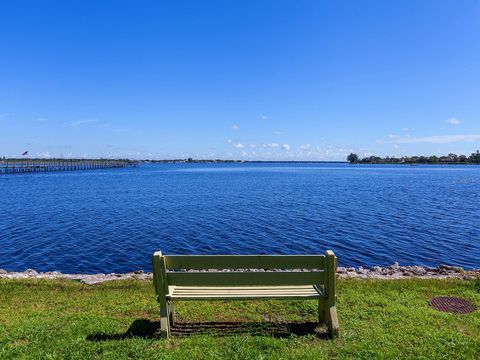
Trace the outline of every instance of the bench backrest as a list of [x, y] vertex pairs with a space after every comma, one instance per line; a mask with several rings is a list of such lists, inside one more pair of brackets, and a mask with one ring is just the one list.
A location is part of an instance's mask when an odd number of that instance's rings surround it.
[[[332, 251], [326, 251], [325, 255], [176, 255], [164, 256], [160, 251], [154, 254], [152, 260], [155, 287], [158, 295], [168, 294], [168, 285], [187, 286], [277, 286], [304, 285], [315, 285], [322, 286], [325, 290], [326, 295], [330, 294], [334, 297], [335, 287], [335, 278], [337, 263], [336, 257]], [[263, 269], [259, 272], [245, 271], [247, 269]], [[184, 271], [186, 270], [208, 270], [206, 271]]]

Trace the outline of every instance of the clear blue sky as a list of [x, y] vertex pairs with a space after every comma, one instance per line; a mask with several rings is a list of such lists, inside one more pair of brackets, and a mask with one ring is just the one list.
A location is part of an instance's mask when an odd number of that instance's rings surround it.
[[0, 1], [0, 155], [17, 156], [28, 149], [30, 156], [165, 158], [205, 158], [324, 160], [343, 160], [348, 153], [391, 155], [470, 153], [480, 147], [480, 0], [418, 1], [245, 1], [5, 1]]

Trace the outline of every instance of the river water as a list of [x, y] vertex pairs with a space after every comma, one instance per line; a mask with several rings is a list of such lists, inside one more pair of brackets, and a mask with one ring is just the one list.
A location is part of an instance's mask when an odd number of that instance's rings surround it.
[[443, 263], [472, 268], [480, 268], [480, 166], [429, 166], [321, 164], [146, 164], [133, 168], [0, 176], [0, 269], [20, 271], [31, 268], [41, 271], [57, 270], [68, 273], [124, 272], [141, 269], [150, 271], [150, 256], [156, 249], [168, 254], [297, 254], [322, 253], [327, 249], [335, 250], [341, 266], [358, 266], [389, 265], [396, 261], [403, 265], [419, 265], [436, 266]]

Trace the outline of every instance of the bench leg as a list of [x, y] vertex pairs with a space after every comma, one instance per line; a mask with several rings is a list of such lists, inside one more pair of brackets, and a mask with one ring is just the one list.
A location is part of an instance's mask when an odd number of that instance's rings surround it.
[[339, 333], [339, 327], [337, 314], [335, 306], [328, 307], [327, 303], [327, 299], [320, 299], [318, 305], [319, 323], [326, 323], [328, 327], [329, 335], [332, 338], [338, 337]]
[[338, 337], [339, 333], [339, 327], [337, 314], [336, 307], [335, 306], [328, 308], [326, 311], [328, 330], [329, 328], [329, 334], [331, 338], [335, 338]]
[[161, 298], [159, 299], [160, 305], [160, 333], [162, 337], [168, 338], [170, 335], [170, 323], [169, 310], [169, 306], [165, 298]]
[[169, 304], [169, 311], [170, 321], [170, 325], [174, 325], [176, 320], [175, 317], [175, 310], [174, 305], [172, 301], [170, 301]]
[[325, 312], [327, 305], [326, 299], [319, 299], [318, 302], [318, 313], [319, 323], [325, 323], [326, 321], [326, 314]]

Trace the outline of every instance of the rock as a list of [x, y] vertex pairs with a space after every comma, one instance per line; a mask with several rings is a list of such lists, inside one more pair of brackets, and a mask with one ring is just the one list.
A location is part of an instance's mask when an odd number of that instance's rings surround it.
[[26, 271], [25, 269], [25, 274], [29, 275], [34, 276], [38, 275], [38, 272], [36, 270], [32, 269], [27, 269]]
[[465, 270], [461, 267], [455, 266], [446, 265], [442, 264], [438, 266], [439, 270], [444, 271], [450, 272], [463, 273], [464, 271]]
[[417, 275], [423, 275], [427, 274], [427, 270], [424, 267], [420, 266], [411, 266], [409, 270], [414, 274]]
[[368, 274], [369, 271], [366, 269], [365, 269], [361, 266], [360, 266], [357, 271], [358, 275], [359, 274], [365, 275]]
[[396, 262], [389, 268], [392, 270], [397, 271], [399, 268], [399, 264], [400, 263]]
[[48, 271], [50, 272], [45, 272], [44, 275], [51, 276], [58, 276], [63, 274], [58, 271]]
[[342, 274], [347, 272], [347, 269], [344, 267], [338, 267], [337, 270], [337, 272]]
[[353, 267], [349, 267], [345, 270], [347, 270], [347, 272], [356, 272], [356, 269]]
[[82, 278], [78, 280], [83, 283], [88, 285], [92, 285], [100, 283], [105, 281], [97, 278]]
[[381, 274], [383, 269], [379, 266], [375, 266], [370, 269], [373, 273], [377, 274]]
[[7, 274], [8, 272], [6, 270], [2, 269], [0, 269], [0, 274]]

